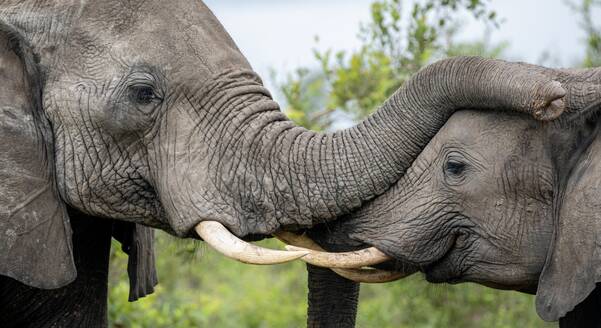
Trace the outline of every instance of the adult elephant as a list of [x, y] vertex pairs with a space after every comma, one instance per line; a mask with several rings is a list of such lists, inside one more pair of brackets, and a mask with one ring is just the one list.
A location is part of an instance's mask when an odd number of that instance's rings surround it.
[[[132, 255], [131, 279], [146, 282], [131, 292], [134, 299], [147, 293], [155, 282], [149, 255], [152, 234], [134, 223], [160, 228], [180, 237], [194, 237], [196, 230], [204, 240], [226, 254], [242, 261], [265, 264], [288, 261], [306, 255], [304, 251], [288, 252], [259, 249], [236, 238], [259, 239], [281, 229], [298, 229], [333, 220], [381, 193], [396, 181], [446, 120], [458, 108], [509, 109], [528, 113], [541, 120], [556, 118], [563, 110], [566, 91], [547, 74], [534, 72], [518, 64], [472, 57], [455, 58], [439, 62], [418, 73], [368, 120], [351, 129], [329, 134], [318, 134], [294, 125], [285, 117], [237, 47], [207, 7], [199, 1], [84, 1], [4, 0], [0, 5], [0, 37], [2, 69], [0, 171], [0, 275], [10, 277], [11, 288], [5, 288], [3, 306], [15, 305], [27, 294], [27, 301], [61, 298], [13, 291], [31, 288], [50, 289], [64, 288], [76, 278], [76, 272], [102, 272], [107, 265], [95, 266], [85, 261], [96, 248], [84, 246], [88, 238], [74, 238], [84, 244], [72, 244], [70, 216], [83, 220], [83, 227], [74, 232], [90, 233], [85, 223], [108, 218], [132, 223], [124, 228], [117, 224], [105, 227], [92, 245], [103, 245], [101, 236], [118, 235]], [[89, 302], [79, 302], [44, 312], [45, 301], [36, 305], [38, 316], [27, 323], [33, 326], [57, 322], [90, 323], [85, 310], [93, 307], [101, 319], [103, 312]], [[91, 282], [67, 291], [78, 295], [72, 300], [85, 299], [88, 292], [107, 289], [101, 274]], [[102, 246], [104, 256], [97, 256], [105, 264], [107, 247]]]
[[[560, 327], [601, 326], [598, 307], [601, 302], [601, 292], [594, 287], [600, 279], [598, 274], [599, 196], [601, 172], [598, 167], [601, 162], [601, 123], [597, 120], [601, 109], [601, 69], [586, 70], [559, 70], [554, 73], [558, 81], [571, 82], [579, 91], [567, 103], [579, 112], [565, 116], [553, 124], [542, 124], [518, 114], [467, 111], [456, 113], [432, 140], [401, 179], [391, 189], [350, 216], [324, 229], [311, 231], [310, 235], [328, 249], [355, 248], [368, 243], [397, 259], [397, 270], [409, 274], [417, 270], [424, 272], [428, 282], [455, 282], [472, 281], [496, 288], [517, 290], [537, 294], [537, 310], [543, 319], [553, 321], [560, 319]], [[329, 296], [313, 299], [315, 309], [335, 307], [333, 289], [346, 294], [336, 296], [346, 300], [357, 296], [347, 282], [339, 278], [327, 284], [316, 284], [316, 289]], [[318, 265], [345, 257], [338, 254], [314, 253], [302, 259]], [[354, 316], [352, 302], [347, 301], [345, 308], [339, 308], [346, 318]], [[328, 263], [332, 267], [347, 268], [346, 262]], [[326, 313], [321, 313], [323, 322], [328, 321]]]

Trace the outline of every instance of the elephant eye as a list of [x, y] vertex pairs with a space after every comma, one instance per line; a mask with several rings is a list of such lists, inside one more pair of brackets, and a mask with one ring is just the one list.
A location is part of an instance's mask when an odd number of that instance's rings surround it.
[[462, 184], [466, 182], [466, 172], [469, 168], [468, 165], [463, 156], [453, 153], [454, 155], [448, 156], [443, 167], [444, 179], [447, 184], [457, 186]]
[[160, 101], [161, 100], [156, 94], [154, 90], [151, 86], [145, 85], [140, 86], [132, 86], [130, 90], [130, 96], [131, 100], [140, 105], [148, 105], [154, 102]]
[[466, 164], [457, 160], [451, 159], [450, 159], [446, 162], [445, 169], [445, 173], [446, 173], [450, 175], [458, 176], [462, 174], [465, 170], [466, 166]]

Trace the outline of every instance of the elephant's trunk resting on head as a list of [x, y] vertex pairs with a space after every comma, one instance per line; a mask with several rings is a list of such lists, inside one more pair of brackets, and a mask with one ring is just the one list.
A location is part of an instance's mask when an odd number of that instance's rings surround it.
[[[419, 266], [429, 281], [474, 281], [498, 288], [519, 290], [537, 294], [538, 313], [546, 320], [560, 320], [560, 327], [578, 327], [599, 322], [595, 308], [598, 303], [599, 289], [589, 294], [596, 286], [598, 261], [596, 248], [598, 195], [599, 126], [598, 118], [601, 102], [601, 69], [585, 70], [550, 70], [530, 66], [533, 71], [545, 71], [571, 91], [566, 100], [566, 107], [577, 111], [553, 124], [537, 124], [520, 115], [469, 111], [455, 114], [418, 157], [406, 174], [384, 195], [371, 202], [352, 215], [322, 229], [312, 229], [309, 234], [332, 250], [360, 247], [361, 241], [378, 247], [405, 263]], [[318, 289], [340, 294], [341, 299], [356, 297], [356, 293], [343, 283], [331, 281], [329, 286], [315, 285]], [[337, 302], [323, 296], [311, 305], [318, 308], [331, 309], [334, 316], [349, 313], [349, 309], [336, 309]], [[316, 254], [302, 258], [315, 264]], [[326, 314], [320, 322], [329, 322]], [[554, 232], [554, 245], [549, 245]], [[316, 248], [305, 242], [306, 248]]]
[[[307, 227], [334, 219], [358, 207], [364, 202], [382, 193], [401, 175], [429, 140], [456, 109], [463, 108], [486, 108], [490, 109], [511, 108], [528, 112], [541, 119], [549, 119], [557, 116], [563, 109], [561, 98], [566, 94], [560, 85], [541, 75], [527, 73], [518, 65], [506, 62], [470, 57], [460, 57], [439, 62], [421, 71], [393, 96], [371, 117], [353, 128], [329, 134], [319, 134], [296, 126], [285, 117], [268, 97], [261, 99], [253, 93], [250, 104], [241, 101], [236, 118], [224, 126], [218, 139], [205, 135], [206, 131], [214, 133], [209, 126], [194, 128], [201, 134], [193, 138], [209, 139], [215, 144], [210, 146], [220, 154], [214, 163], [209, 163], [209, 172], [216, 172], [211, 177], [201, 174], [185, 155], [181, 158], [189, 174], [177, 175], [177, 171], [162, 176], [180, 176], [184, 180], [177, 183], [171, 181], [163, 188], [170, 197], [167, 208], [168, 217], [181, 219], [170, 223], [178, 234], [187, 234], [200, 220], [221, 222], [237, 235], [270, 234], [279, 229], [293, 229]], [[205, 199], [196, 188], [208, 177], [221, 194], [233, 197], [229, 202], [239, 207], [224, 206], [218, 211], [206, 206], [213, 205], [193, 200]], [[226, 112], [225, 108], [207, 110], [211, 112]], [[180, 192], [182, 187], [189, 193]], [[187, 135], [183, 140], [193, 139]], [[191, 198], [195, 206], [189, 205]]]
[[[164, 192], [171, 226], [180, 236], [189, 233], [200, 220], [214, 220], [224, 224], [237, 235], [270, 234], [282, 227], [307, 227], [333, 219], [358, 207], [364, 202], [383, 192], [400, 177], [421, 150], [455, 110], [462, 108], [514, 109], [528, 112], [544, 120], [556, 117], [563, 108], [560, 100], [565, 93], [561, 86], [541, 75], [531, 74], [512, 63], [473, 57], [460, 57], [439, 62], [421, 71], [383, 105], [374, 115], [355, 127], [334, 133], [321, 134], [293, 125], [268, 96], [257, 81], [250, 85], [238, 86], [241, 82], [234, 78], [228, 83], [236, 86], [229, 90], [216, 89], [224, 95], [208, 96], [229, 100], [214, 103], [196, 102], [191, 105], [227, 117], [214, 119], [222, 124], [216, 130], [214, 121], [206, 119], [196, 123], [189, 129], [179, 129], [176, 144], [182, 148], [181, 164], [175, 162], [175, 170], [166, 174], [161, 170], [162, 177], [176, 177], [177, 182], [170, 180], [159, 186], [159, 193]], [[207, 180], [218, 189], [220, 195], [225, 195], [236, 208], [223, 205], [218, 210], [206, 202], [198, 187], [207, 184]], [[215, 154], [201, 154], [213, 157], [207, 160], [210, 177], [193, 163], [203, 160], [187, 142], [199, 139], [207, 141]], [[217, 83], [224, 85], [223, 78], [216, 77]], [[185, 149], [192, 149], [187, 155]], [[185, 175], [177, 174], [185, 170]]]

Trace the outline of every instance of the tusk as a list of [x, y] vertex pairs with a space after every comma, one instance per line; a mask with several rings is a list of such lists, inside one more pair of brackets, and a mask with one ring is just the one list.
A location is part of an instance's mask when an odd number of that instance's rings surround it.
[[395, 281], [406, 277], [412, 274], [408, 273], [392, 271], [389, 271], [377, 269], [365, 268], [360, 269], [330, 269], [339, 275], [349, 280], [354, 281], [360, 283], [385, 283]]
[[347, 269], [364, 267], [382, 263], [392, 259], [380, 251], [376, 248], [372, 247], [356, 251], [348, 252], [334, 253], [315, 251], [301, 247], [287, 245], [286, 249], [290, 251], [310, 251], [310, 253], [302, 258], [303, 261], [317, 266], [329, 268], [342, 268]]
[[[406, 277], [410, 275], [410, 273], [398, 272], [367, 268], [358, 269], [356, 268], [345, 269], [339, 268], [330, 268], [337, 274], [349, 280], [361, 283], [383, 283], [398, 280]], [[309, 249], [316, 251], [323, 252], [325, 250], [316, 243], [305, 235], [299, 235], [285, 231], [278, 231], [275, 235], [278, 239], [287, 244], [288, 244]]]
[[199, 236], [208, 244], [223, 255], [234, 259], [244, 263], [264, 265], [286, 263], [300, 258], [307, 255], [310, 252], [305, 250], [291, 251], [282, 251], [269, 249], [256, 246], [239, 239], [226, 229], [221, 223], [214, 221], [203, 221], [196, 226], [195, 229]]

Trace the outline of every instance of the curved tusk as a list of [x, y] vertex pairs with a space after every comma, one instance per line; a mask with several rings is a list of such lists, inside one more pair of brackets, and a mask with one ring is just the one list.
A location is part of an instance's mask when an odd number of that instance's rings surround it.
[[263, 248], [246, 242], [236, 237], [224, 227], [221, 223], [214, 221], [203, 221], [196, 226], [195, 229], [199, 236], [208, 244], [216, 250], [226, 256], [247, 264], [267, 265], [285, 263], [301, 258], [310, 252], [306, 250], [290, 251], [282, 251]]
[[330, 269], [339, 275], [349, 280], [354, 281], [360, 283], [385, 283], [395, 281], [409, 276], [411, 273], [398, 272], [394, 271], [389, 271], [377, 269], [365, 268], [360, 269]]
[[[348, 269], [336, 268], [331, 268], [334, 272], [343, 277], [350, 280], [361, 283], [383, 283], [402, 279], [412, 274], [409, 273], [390, 271], [368, 268], [352, 268]], [[324, 249], [305, 235], [299, 235], [285, 231], [278, 231], [275, 235], [278, 239], [287, 244], [305, 248], [316, 251], [324, 252]]]
[[287, 245], [286, 249], [290, 251], [309, 251], [310, 253], [302, 258], [303, 261], [317, 266], [329, 268], [339, 268], [348, 269], [364, 267], [382, 263], [392, 259], [380, 251], [376, 248], [372, 247], [356, 251], [348, 252], [334, 253], [315, 251], [301, 247]]

